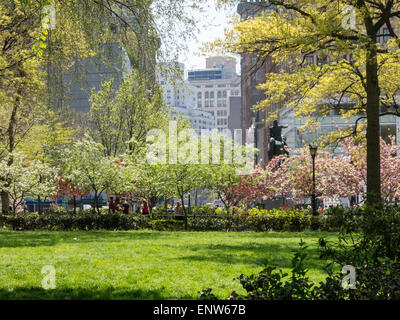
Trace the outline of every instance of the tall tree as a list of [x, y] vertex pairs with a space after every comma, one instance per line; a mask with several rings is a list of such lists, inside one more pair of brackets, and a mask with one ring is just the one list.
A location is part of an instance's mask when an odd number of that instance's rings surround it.
[[[269, 0], [252, 4], [261, 13], [244, 21], [236, 22], [232, 30], [226, 34], [226, 41], [216, 41], [218, 46], [235, 53], [253, 53], [261, 59], [272, 58], [280, 67], [279, 73], [268, 73], [266, 83], [259, 88], [266, 92], [267, 99], [259, 104], [258, 108], [267, 108], [275, 103], [293, 109], [297, 116], [309, 119], [308, 124], [312, 125], [316, 123], [312, 118], [313, 114], [326, 115], [333, 109], [337, 110], [345, 117], [356, 115], [367, 120], [367, 180], [368, 202], [373, 203], [381, 199], [380, 154], [380, 116], [387, 114], [400, 115], [398, 94], [400, 86], [399, 77], [400, 66], [399, 33], [400, 1], [396, 0], [381, 1], [347, 0], [330, 1], [326, 0]], [[317, 56], [317, 63], [308, 64], [308, 57]], [[221, 0], [232, 3], [237, 1]]]
[[93, 138], [104, 146], [104, 150], [107, 156], [116, 156], [124, 152], [133, 153], [144, 147], [147, 133], [151, 130], [157, 128], [163, 129], [167, 127], [169, 116], [162, 97], [162, 93], [160, 89], [149, 90], [147, 80], [134, 70], [132, 74], [124, 78], [118, 90], [113, 90], [113, 79], [102, 84], [102, 89], [97, 92], [93, 91], [90, 101], [91, 105], [89, 116], [89, 129]]

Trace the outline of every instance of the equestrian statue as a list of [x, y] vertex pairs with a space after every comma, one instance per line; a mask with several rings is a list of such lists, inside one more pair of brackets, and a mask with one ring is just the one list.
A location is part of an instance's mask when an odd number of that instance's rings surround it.
[[276, 156], [284, 154], [289, 155], [289, 153], [285, 147], [287, 147], [286, 138], [287, 137], [282, 136], [282, 128], [288, 128], [288, 125], [279, 125], [277, 120], [273, 120], [273, 126], [269, 128], [270, 137], [268, 154], [269, 160], [271, 160]]

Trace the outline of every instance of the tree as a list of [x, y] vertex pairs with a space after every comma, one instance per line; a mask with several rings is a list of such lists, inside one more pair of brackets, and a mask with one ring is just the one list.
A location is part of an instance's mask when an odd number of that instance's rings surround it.
[[[155, 60], [164, 61], [182, 49], [182, 42], [175, 39], [190, 37], [195, 24], [192, 13], [199, 9], [200, 1], [191, 1], [193, 12], [187, 10], [188, 1], [179, 0], [84, 0], [58, 1], [42, 0], [38, 1], [26, 0], [0, 0], [0, 97], [2, 104], [0, 111], [0, 158], [8, 157], [11, 166], [13, 159], [7, 155], [12, 154], [19, 143], [24, 142], [29, 133], [40, 124], [43, 107], [60, 108], [57, 98], [63, 91], [62, 71], [71, 68], [75, 62], [96, 55], [105, 60], [102, 54], [102, 44], [109, 42], [123, 42], [128, 49], [131, 57], [137, 56], [144, 59], [146, 66], [138, 64], [135, 66], [145, 74], [147, 66], [156, 66]], [[56, 11], [56, 28], [48, 30], [49, 17], [42, 11], [51, 4]], [[1, 195], [3, 209], [9, 207], [9, 195], [3, 191]], [[110, 28], [104, 28], [105, 24]]]
[[[385, 200], [392, 200], [400, 198], [400, 146], [396, 142], [395, 137], [392, 137], [388, 143], [383, 139], [380, 140], [381, 148], [381, 152], [380, 156], [382, 165], [381, 168], [382, 190], [382, 195]], [[344, 140], [342, 144], [348, 151], [348, 155], [351, 159], [351, 162], [365, 184], [367, 168], [366, 165], [366, 152], [364, 140], [358, 141], [352, 137]]]
[[144, 78], [134, 70], [132, 74], [124, 78], [118, 90], [113, 90], [113, 80], [103, 83], [101, 90], [97, 92], [93, 90], [91, 98], [91, 107], [89, 115], [89, 129], [93, 138], [104, 146], [105, 155], [114, 157], [125, 152], [132, 153], [136, 153], [139, 149], [144, 147], [147, 133], [153, 129], [167, 127], [169, 117], [162, 97], [162, 93], [160, 89], [154, 89], [155, 93], [149, 90], [149, 86]]
[[[226, 41], [220, 41], [216, 44], [233, 53], [250, 53], [255, 55], [261, 60], [272, 58], [280, 67], [279, 73], [271, 73], [267, 75], [266, 83], [259, 87], [267, 93], [267, 99], [260, 104], [259, 108], [266, 108], [275, 103], [294, 109], [296, 116], [308, 118], [315, 114], [326, 115], [331, 109], [336, 109], [345, 117], [356, 115], [367, 119], [367, 180], [368, 202], [373, 203], [380, 199], [381, 191], [380, 163], [379, 118], [386, 113], [399, 115], [398, 92], [400, 87], [399, 78], [399, 33], [400, 1], [395, 0], [383, 1], [363, 1], [341, 0], [337, 1], [319, 0], [309, 1], [287, 0], [270, 0], [253, 4], [260, 10], [269, 12], [244, 21], [237, 22], [232, 30], [228, 32]], [[343, 8], [349, 5], [353, 7], [356, 20], [356, 25], [345, 25], [350, 13]], [[319, 64], [306, 65], [306, 57], [317, 55]], [[311, 119], [307, 124], [316, 124]], [[388, 30], [383, 34], [384, 26]], [[377, 38], [384, 41], [377, 42]]]
[[78, 141], [68, 148], [62, 153], [65, 165], [65, 172], [62, 176], [66, 179], [76, 188], [83, 190], [88, 190], [94, 193], [94, 208], [99, 213], [99, 196], [104, 192], [113, 192], [121, 189], [121, 184], [124, 182], [121, 176], [120, 166], [109, 158], [104, 156], [103, 146], [95, 142], [87, 135], [82, 141]]
[[36, 160], [31, 163], [26, 163], [26, 157], [20, 153], [16, 153], [11, 155], [13, 159], [11, 166], [8, 159], [3, 159], [0, 163], [0, 172], [1, 176], [5, 177], [5, 182], [0, 183], [0, 190], [9, 194], [12, 200], [12, 212], [15, 214], [18, 208], [23, 202], [28, 197], [38, 198], [38, 210], [41, 214], [41, 198], [45, 198], [50, 197], [56, 194], [57, 188], [56, 182], [57, 180], [57, 168], [50, 167]]
[[76, 198], [79, 196], [83, 196], [87, 194], [89, 192], [86, 190], [82, 189], [79, 185], [75, 185], [70, 181], [66, 178], [61, 177], [58, 182], [58, 191], [60, 195], [66, 196], [71, 199], [72, 197], [73, 203], [73, 212], [76, 213], [77, 205], [77, 203]]

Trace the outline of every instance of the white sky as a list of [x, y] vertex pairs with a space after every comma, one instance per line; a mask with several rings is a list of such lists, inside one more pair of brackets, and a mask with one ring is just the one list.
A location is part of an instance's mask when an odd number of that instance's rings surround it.
[[[196, 35], [197, 39], [191, 41], [188, 45], [189, 50], [187, 54], [181, 56], [179, 61], [185, 64], [186, 71], [190, 69], [196, 69], [205, 68], [205, 60], [206, 56], [200, 56], [200, 49], [203, 43], [215, 40], [217, 38], [223, 38], [225, 28], [229, 28], [229, 21], [231, 20], [231, 16], [235, 13], [237, 8], [216, 10], [216, 0], [208, 0], [208, 7], [206, 8], [206, 12], [199, 15], [199, 20], [201, 20], [201, 24], [199, 26], [200, 32]], [[238, 68], [239, 73], [239, 60], [237, 56]]]

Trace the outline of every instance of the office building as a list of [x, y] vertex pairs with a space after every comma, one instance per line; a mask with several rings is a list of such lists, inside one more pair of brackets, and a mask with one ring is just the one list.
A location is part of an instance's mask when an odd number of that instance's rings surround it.
[[241, 97], [241, 91], [240, 84], [241, 82], [240, 77], [236, 71], [236, 59], [231, 57], [210, 57], [206, 59], [206, 69], [190, 70], [188, 72], [188, 82], [197, 89], [196, 99], [197, 101], [196, 108], [203, 111], [210, 112], [216, 119], [216, 126], [220, 132], [229, 128], [230, 106], [230, 97]]
[[[197, 108], [197, 88], [187, 81], [173, 85], [159, 75], [158, 80], [163, 88], [164, 99], [171, 109], [172, 116], [172, 120], [177, 120], [181, 116], [189, 121], [194, 129], [200, 134], [204, 130], [212, 130], [216, 128], [216, 122], [214, 117], [211, 112], [204, 111]], [[178, 65], [182, 73], [182, 79], [184, 78], [185, 66], [181, 62]]]

